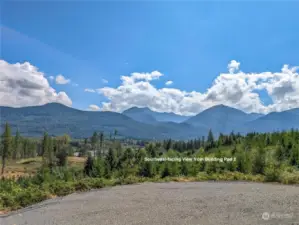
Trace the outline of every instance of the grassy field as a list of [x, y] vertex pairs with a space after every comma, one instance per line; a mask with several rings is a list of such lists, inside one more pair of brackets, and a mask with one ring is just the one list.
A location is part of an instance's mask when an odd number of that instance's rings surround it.
[[[5, 172], [2, 176], [1, 174], [0, 177], [11, 178], [15, 177], [16, 178], [22, 176], [34, 175], [39, 168], [41, 167], [42, 163], [42, 159], [41, 157], [37, 157], [35, 158], [31, 158], [14, 161], [12, 160], [7, 161], [6, 165]], [[82, 157], [68, 157], [68, 166], [71, 167], [78, 167], [83, 168], [86, 158]], [[0, 159], [0, 163], [2, 166], [2, 163]]]

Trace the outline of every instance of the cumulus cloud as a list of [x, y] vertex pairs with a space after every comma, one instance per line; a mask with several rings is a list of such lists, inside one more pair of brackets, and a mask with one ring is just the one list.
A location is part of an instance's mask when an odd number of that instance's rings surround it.
[[231, 61], [228, 65], [229, 74], [230, 72], [231, 74], [238, 70], [239, 70], [240, 63], [235, 60], [231, 60]]
[[56, 80], [56, 84], [60, 84], [61, 85], [70, 83], [70, 79], [66, 79], [63, 75], [57, 75], [56, 78], [55, 82]]
[[96, 91], [94, 89], [86, 88], [84, 91], [86, 92], [95, 93]]
[[[157, 88], [150, 82], [164, 75], [158, 71], [154, 71], [150, 73], [133, 73], [129, 76], [121, 76], [122, 83], [118, 88], [106, 87], [95, 90], [104, 96], [109, 100], [102, 103], [102, 110], [120, 112], [133, 106], [142, 107], [148, 107], [155, 111], [162, 112], [172, 112], [183, 115], [193, 115], [215, 105], [222, 104], [243, 110], [247, 112], [268, 113], [274, 111], [280, 111], [292, 108], [299, 107], [299, 82], [298, 67], [291, 67], [285, 64], [280, 72], [245, 73], [239, 70], [241, 64], [234, 59], [228, 64], [228, 73], [221, 73], [214, 81], [210, 88], [203, 93], [195, 91], [189, 92], [173, 88]], [[269, 105], [264, 105], [258, 93], [259, 90], [266, 90], [273, 103]]]
[[93, 111], [99, 111], [100, 109], [100, 107], [96, 105], [92, 104], [93, 105], [89, 105], [88, 110]]
[[166, 82], [165, 85], [168, 86], [172, 85], [173, 83], [173, 81], [170, 81], [170, 80]]
[[52, 102], [56, 102], [64, 104], [70, 106], [72, 105], [72, 101], [65, 92], [57, 92], [50, 86], [46, 76], [35, 67], [28, 62], [12, 64], [8, 63], [4, 60], [0, 60], [0, 105], [5, 106], [19, 107], [36, 105], [40, 105]]

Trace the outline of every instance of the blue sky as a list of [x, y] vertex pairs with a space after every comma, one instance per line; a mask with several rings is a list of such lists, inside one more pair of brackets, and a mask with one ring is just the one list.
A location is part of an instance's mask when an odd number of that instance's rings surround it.
[[[260, 73], [269, 71], [274, 72], [279, 72], [284, 64], [292, 66], [298, 65], [299, 41], [299, 19], [298, 14], [299, 2], [239, 2], [235, 1], [227, 2], [174, 2], [164, 1], [145, 2], [129, 1], [118, 2], [92, 1], [88, 2], [80, 1], [55, 1], [51, 2], [37, 1], [12, 2], [3, 1], [1, 11], [2, 35], [1, 58], [10, 64], [28, 62], [36, 67], [48, 76], [62, 75], [78, 85], [58, 85], [50, 81], [51, 86], [58, 92], [65, 91], [73, 102], [72, 107], [84, 109], [91, 104], [99, 105], [108, 99], [102, 94], [84, 92], [85, 87], [96, 89], [105, 87], [116, 88], [121, 85], [120, 76], [129, 75], [134, 72], [140, 73], [158, 71], [165, 75], [151, 82], [157, 89], [165, 87], [165, 82], [169, 80], [173, 81], [171, 88], [178, 89], [182, 91], [205, 93], [212, 85], [214, 80], [221, 73], [228, 73], [227, 65], [232, 59], [241, 63], [240, 67], [242, 71]], [[273, 103], [266, 90], [254, 90], [260, 94], [260, 99], [266, 106]], [[238, 103], [236, 107], [248, 109], [244, 104]], [[103, 83], [102, 79], [108, 80], [108, 84]], [[157, 104], [151, 107], [158, 108]]]

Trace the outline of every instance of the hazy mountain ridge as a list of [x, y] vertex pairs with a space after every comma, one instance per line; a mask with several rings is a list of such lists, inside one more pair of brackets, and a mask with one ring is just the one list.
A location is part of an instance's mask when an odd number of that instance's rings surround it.
[[220, 132], [225, 133], [230, 132], [240, 126], [240, 125], [250, 121], [252, 121], [263, 116], [260, 114], [248, 114], [240, 110], [223, 105], [217, 105], [205, 110], [193, 117], [187, 120], [186, 123], [191, 124], [195, 126], [204, 126], [216, 132]]
[[163, 139], [167, 138], [182, 139], [187, 139], [205, 136], [210, 128], [216, 136], [221, 132], [228, 133], [232, 131], [244, 133], [253, 131], [260, 132], [268, 132], [282, 130], [287, 130], [292, 128], [299, 129], [299, 109], [292, 109], [282, 112], [275, 112], [264, 115], [253, 113], [249, 114], [237, 109], [222, 105], [212, 107], [180, 123], [171, 121], [173, 114], [175, 118], [183, 119], [184, 117], [174, 114], [154, 112], [147, 108], [138, 108], [134, 107], [122, 113], [110, 112], [103, 112], [83, 111], [75, 109], [56, 103], [50, 103], [45, 105], [16, 108], [0, 106], [0, 116], [1, 130], [5, 122], [10, 122], [14, 132], [18, 128], [23, 136], [40, 136], [46, 131], [52, 135], [59, 135], [67, 133], [76, 138], [88, 137], [95, 131], [104, 131], [107, 135], [116, 129], [120, 135], [128, 137], [147, 139]]
[[145, 123], [160, 122], [174, 122], [178, 123], [183, 122], [190, 118], [189, 116], [184, 116], [178, 115], [174, 113], [161, 112], [157, 112], [153, 111], [146, 107], [143, 108], [133, 107], [122, 112], [124, 113], [121, 113], [130, 117], [135, 120]]
[[[130, 137], [147, 139], [176, 138], [184, 138], [184, 132], [189, 135], [193, 127], [189, 125], [174, 123], [161, 122], [152, 124], [142, 123], [135, 120], [123, 114], [114, 112], [103, 112], [83, 111], [75, 109], [56, 103], [51, 103], [41, 106], [34, 106], [18, 108], [6, 107], [0, 107], [0, 116], [1, 130], [5, 122], [8, 122], [12, 127], [13, 133], [18, 129], [23, 136], [41, 136], [45, 131], [52, 135], [60, 135], [67, 133], [73, 137], [77, 137], [79, 138], [91, 136], [94, 131], [104, 131], [107, 135], [116, 129], [120, 135]], [[195, 133], [194, 129], [193, 134]]]

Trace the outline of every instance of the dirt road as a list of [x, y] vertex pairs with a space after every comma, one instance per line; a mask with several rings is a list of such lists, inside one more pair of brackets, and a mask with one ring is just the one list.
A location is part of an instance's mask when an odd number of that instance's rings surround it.
[[299, 187], [271, 184], [248, 183], [242, 182], [222, 182], [172, 183], [147, 183], [135, 185], [120, 186], [82, 193], [74, 194], [58, 199], [49, 200], [35, 206], [21, 210], [0, 218], [0, 225], [105, 225], [192, 225], [206, 225], [210, 224], [217, 225], [223, 224], [244, 225], [264, 224], [279, 225], [299, 225]]

